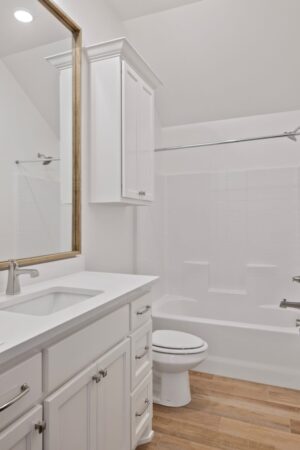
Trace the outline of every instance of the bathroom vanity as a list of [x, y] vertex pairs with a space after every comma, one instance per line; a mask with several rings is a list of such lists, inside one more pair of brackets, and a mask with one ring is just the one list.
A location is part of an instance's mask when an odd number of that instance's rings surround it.
[[0, 450], [89, 450], [124, 450], [135, 449], [138, 444], [150, 441], [152, 437], [152, 369], [151, 346], [152, 327], [151, 314], [151, 286], [157, 277], [84, 272], [26, 287], [19, 296], [0, 296]]

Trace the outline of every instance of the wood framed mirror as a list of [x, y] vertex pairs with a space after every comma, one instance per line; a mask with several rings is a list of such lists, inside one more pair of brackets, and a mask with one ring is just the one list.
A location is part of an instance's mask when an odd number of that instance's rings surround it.
[[37, 264], [74, 257], [81, 252], [81, 158], [80, 154], [81, 132], [81, 28], [70, 18], [51, 0], [22, 0], [22, 9], [16, 0], [3, 0], [0, 6], [0, 19], [3, 35], [0, 46], [0, 133], [2, 137], [0, 151], [0, 270], [8, 269], [8, 260], [15, 259], [20, 266]]

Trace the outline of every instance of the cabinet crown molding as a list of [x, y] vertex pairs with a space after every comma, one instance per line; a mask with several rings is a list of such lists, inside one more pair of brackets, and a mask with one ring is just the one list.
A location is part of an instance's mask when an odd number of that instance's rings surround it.
[[162, 85], [162, 83], [142, 57], [140, 55], [129, 42], [126, 38], [119, 38], [87, 47], [86, 46], [86, 51], [89, 63], [91, 63], [105, 59], [118, 57], [122, 60], [125, 60], [135, 68], [140, 74], [151, 86], [154, 89]]
[[45, 58], [48, 62], [59, 70], [63, 70], [65, 69], [72, 68], [73, 57], [72, 52], [73, 51], [69, 51], [54, 55]]

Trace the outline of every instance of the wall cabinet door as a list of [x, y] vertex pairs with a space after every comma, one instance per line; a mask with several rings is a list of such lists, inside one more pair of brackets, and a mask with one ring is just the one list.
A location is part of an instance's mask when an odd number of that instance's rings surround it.
[[136, 73], [127, 63], [123, 62], [122, 89], [122, 171], [122, 193], [123, 197], [135, 199], [139, 199], [137, 179], [137, 140], [139, 104], [139, 85], [140, 81], [138, 76]]
[[97, 450], [130, 450], [130, 346], [129, 339], [114, 349], [97, 363], [98, 370], [103, 377], [100, 383], [97, 384], [97, 444], [96, 446]]
[[137, 138], [138, 142], [137, 153], [138, 157], [137, 162], [137, 178], [139, 194], [140, 198], [151, 201], [154, 197], [154, 91], [140, 78], [139, 93], [139, 105], [138, 128], [138, 136]]
[[14, 422], [14, 424], [10, 426], [0, 433], [0, 450], [42, 450], [42, 435], [35, 428], [35, 424], [39, 423], [42, 419], [42, 407], [38, 406], [30, 412], [26, 414], [20, 419]]
[[122, 132], [123, 136], [122, 149], [122, 197], [153, 201], [154, 193], [154, 92], [130, 66], [123, 61], [122, 118]]
[[92, 378], [97, 375], [95, 363], [75, 377], [52, 395], [46, 399], [44, 405], [45, 419], [47, 426], [45, 433], [45, 450], [95, 450], [95, 401], [95, 389], [96, 381]]

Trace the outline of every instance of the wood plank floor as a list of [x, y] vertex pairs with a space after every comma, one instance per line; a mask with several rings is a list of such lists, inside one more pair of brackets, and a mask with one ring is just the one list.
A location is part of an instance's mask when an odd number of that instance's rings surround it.
[[171, 408], [155, 405], [153, 425], [155, 433], [155, 438], [151, 444], [140, 446], [138, 450], [300, 450], [300, 391], [281, 388], [200, 373], [191, 372], [190, 377], [191, 381], [192, 401], [187, 407], [179, 408]]

